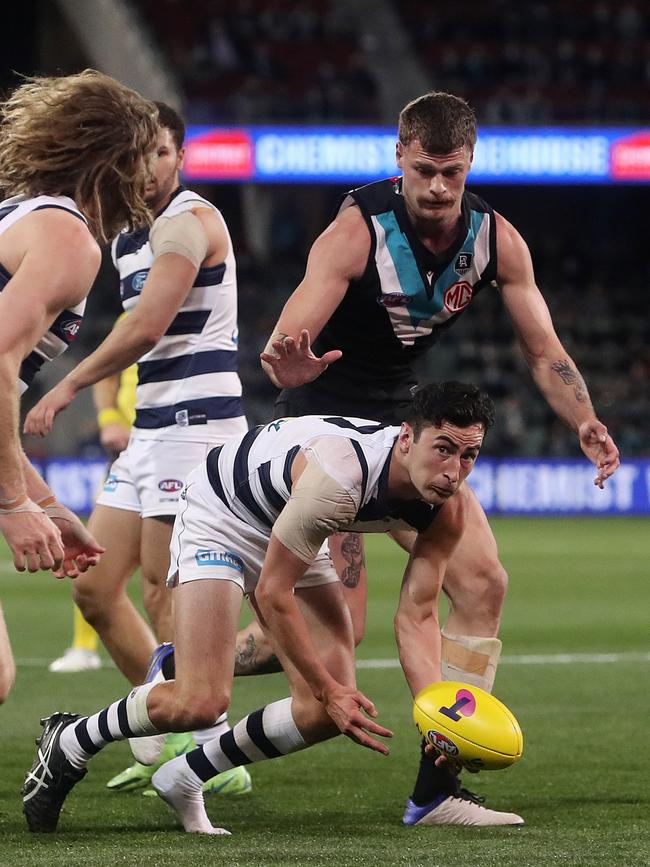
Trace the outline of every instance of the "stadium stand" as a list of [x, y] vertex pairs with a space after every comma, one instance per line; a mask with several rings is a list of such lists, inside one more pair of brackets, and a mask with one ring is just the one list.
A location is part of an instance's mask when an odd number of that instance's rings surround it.
[[650, 77], [650, 22], [643, 0], [599, 0], [593, 3], [577, 3], [564, 0], [537, 0], [529, 4], [500, 0], [487, 4], [471, 0], [460, 0], [453, 4], [432, 4], [426, 0], [399, 0], [396, 6], [425, 67], [432, 88], [449, 91], [465, 97], [476, 106], [479, 121], [486, 124], [575, 123], [626, 123], [647, 120]]
[[137, 0], [142, 22], [148, 24], [173, 65], [187, 96], [186, 116], [189, 122], [346, 121], [372, 121], [378, 118], [377, 88], [361, 52], [360, 37], [334, 3], [324, 0], [312, 0], [298, 4], [289, 0], [241, 0], [228, 4], [195, 0], [179, 3], [174, 0]]

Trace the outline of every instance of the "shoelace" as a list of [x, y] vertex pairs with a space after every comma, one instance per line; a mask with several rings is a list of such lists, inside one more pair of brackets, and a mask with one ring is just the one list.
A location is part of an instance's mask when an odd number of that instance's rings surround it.
[[459, 798], [463, 800], [469, 801], [473, 803], [481, 805], [485, 802], [485, 797], [477, 795], [469, 790], [465, 788], [460, 788], [454, 796]]

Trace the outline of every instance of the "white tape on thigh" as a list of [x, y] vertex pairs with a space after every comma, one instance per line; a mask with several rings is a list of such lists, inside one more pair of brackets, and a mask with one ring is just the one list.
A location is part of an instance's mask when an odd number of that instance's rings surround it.
[[158, 684], [153, 682], [134, 688], [127, 698], [126, 708], [128, 723], [134, 734], [143, 735], [157, 734], [159, 731], [152, 723], [149, 716], [147, 706], [147, 699], [150, 692]]
[[499, 659], [501, 653], [502, 643], [498, 638], [490, 638], [449, 634], [443, 627], [442, 634], [442, 672], [443, 680], [464, 682], [480, 687], [488, 692], [492, 691]]

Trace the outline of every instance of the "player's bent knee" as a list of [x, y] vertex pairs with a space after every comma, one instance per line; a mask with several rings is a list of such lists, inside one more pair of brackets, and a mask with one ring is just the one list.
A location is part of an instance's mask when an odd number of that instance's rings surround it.
[[87, 581], [81, 582], [77, 578], [72, 585], [73, 589], [72, 594], [74, 603], [78, 606], [84, 618], [91, 626], [95, 626], [110, 618], [110, 611], [116, 600], [116, 594], [107, 594], [97, 581]]
[[508, 581], [508, 574], [504, 568], [498, 560], [486, 560], [483, 564], [461, 575], [454, 575], [445, 588], [452, 601], [454, 608], [459, 612], [465, 610], [475, 617], [479, 615], [485, 618], [499, 619], [507, 591]]
[[230, 694], [224, 691], [212, 696], [195, 695], [190, 698], [179, 701], [176, 707], [173, 721], [178, 730], [190, 730], [207, 728], [213, 725], [218, 718], [227, 710], [230, 702]]

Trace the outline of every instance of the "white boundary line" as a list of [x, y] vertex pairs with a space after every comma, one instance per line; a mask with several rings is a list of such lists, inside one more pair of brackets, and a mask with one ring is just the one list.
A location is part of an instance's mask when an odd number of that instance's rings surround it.
[[[650, 652], [623, 652], [621, 653], [595, 653], [557, 654], [503, 655], [500, 660], [500, 664], [527, 665], [585, 664], [604, 664], [650, 662]], [[362, 659], [357, 661], [357, 669], [392, 669], [400, 667], [398, 659]], [[16, 660], [17, 667], [40, 667], [47, 668], [52, 659], [32, 658], [20, 658]], [[115, 667], [111, 661], [104, 660], [104, 667]]]

